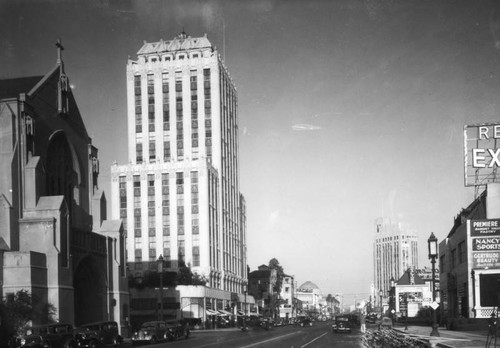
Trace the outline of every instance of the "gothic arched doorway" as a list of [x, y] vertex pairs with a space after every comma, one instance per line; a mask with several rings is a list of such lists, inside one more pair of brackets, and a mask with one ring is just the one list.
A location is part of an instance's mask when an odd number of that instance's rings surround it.
[[106, 299], [105, 267], [103, 262], [100, 264], [94, 256], [86, 256], [78, 265], [75, 270], [73, 279], [74, 295], [74, 311], [75, 325], [79, 325], [87, 323], [105, 320], [107, 308]]

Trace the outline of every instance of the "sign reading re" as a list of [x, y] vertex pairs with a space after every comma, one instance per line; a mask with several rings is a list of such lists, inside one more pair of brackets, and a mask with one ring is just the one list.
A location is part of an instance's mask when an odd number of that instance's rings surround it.
[[494, 124], [490, 123], [488, 124], [465, 125], [464, 130], [464, 152], [465, 186], [477, 186], [495, 182], [500, 182], [500, 172], [496, 169], [500, 167], [500, 124]]

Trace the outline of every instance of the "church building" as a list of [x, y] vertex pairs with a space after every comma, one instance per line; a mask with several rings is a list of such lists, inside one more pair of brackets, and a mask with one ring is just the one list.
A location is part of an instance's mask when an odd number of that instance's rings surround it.
[[2, 298], [11, 296], [20, 290], [26, 290], [33, 296], [35, 311], [40, 315], [33, 320], [33, 324], [39, 324], [43, 322], [42, 313], [47, 305], [55, 306], [57, 321], [76, 325], [92, 322], [110, 320], [117, 321], [122, 331], [127, 325], [128, 309], [128, 291], [126, 277], [123, 228], [120, 220], [106, 220], [106, 197], [98, 184], [99, 170], [98, 152], [87, 132], [69, 83], [62, 59], [62, 46], [59, 41], [56, 66], [43, 76], [24, 77], [0, 81], [0, 294]]

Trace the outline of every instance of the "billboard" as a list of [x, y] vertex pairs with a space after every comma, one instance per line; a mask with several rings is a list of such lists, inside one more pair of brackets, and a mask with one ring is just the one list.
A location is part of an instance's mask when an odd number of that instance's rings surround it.
[[468, 125], [464, 126], [464, 182], [465, 186], [478, 186], [493, 182], [500, 182], [500, 173], [497, 172], [500, 165], [500, 150], [499, 146], [500, 132], [500, 124], [489, 124]]
[[500, 268], [500, 219], [484, 219], [482, 220], [471, 220], [470, 229], [470, 241], [472, 256], [472, 269], [485, 269]]

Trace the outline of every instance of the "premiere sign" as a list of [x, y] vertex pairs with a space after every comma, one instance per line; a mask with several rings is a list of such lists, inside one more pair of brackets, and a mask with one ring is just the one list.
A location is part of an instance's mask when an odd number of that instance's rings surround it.
[[465, 186], [477, 186], [492, 182], [500, 182], [500, 174], [497, 174], [496, 168], [500, 167], [500, 124], [481, 124], [477, 125], [466, 125], [464, 128], [464, 153], [465, 175]]
[[500, 219], [484, 219], [482, 220], [471, 220], [470, 227], [470, 239], [469, 239], [472, 251], [473, 268], [478, 269], [483, 269], [500, 268]]

